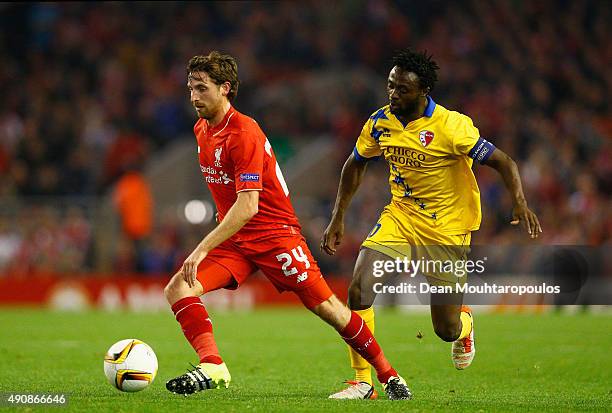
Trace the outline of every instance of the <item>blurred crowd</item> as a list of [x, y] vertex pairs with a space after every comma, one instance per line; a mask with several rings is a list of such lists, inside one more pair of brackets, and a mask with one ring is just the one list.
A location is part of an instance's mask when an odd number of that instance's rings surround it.
[[86, 271], [92, 250], [92, 233], [91, 216], [86, 216], [84, 207], [66, 204], [42, 205], [29, 204], [25, 205], [9, 205], [3, 204], [0, 213], [0, 273], [27, 274], [34, 272], [47, 274], [56, 272], [77, 273]]
[[[258, 120], [285, 162], [308, 137], [325, 134], [336, 141], [338, 171], [369, 114], [385, 103], [385, 81], [393, 51], [408, 46], [429, 51], [441, 68], [433, 99], [446, 107], [468, 114], [483, 135], [514, 158], [520, 167], [528, 200], [541, 219], [544, 243], [607, 245], [612, 223], [608, 210], [612, 175], [611, 147], [612, 125], [609, 100], [612, 84], [610, 34], [611, 9], [607, 1], [507, 1], [432, 2], [348, 1], [333, 2], [132, 2], [37, 3], [0, 5], [0, 91], [0, 199], [46, 199], [39, 197], [96, 197], [109, 193], [126, 173], [142, 168], [151, 157], [175, 139], [190, 139], [194, 117], [185, 86], [185, 64], [192, 55], [219, 49], [238, 57], [241, 86], [235, 106]], [[86, 208], [63, 209], [55, 213], [29, 202], [13, 219], [0, 219], [0, 245], [18, 245], [1, 251], [0, 264], [7, 268], [32, 260], [32, 265], [68, 272], [93, 266], [94, 237]], [[117, 245], [113, 267], [122, 271], [167, 272], [174, 268], [190, 247], [183, 239], [192, 232], [178, 224], [167, 230], [158, 222], [138, 240], [125, 233]], [[344, 273], [352, 268], [356, 249], [389, 198], [384, 165], [373, 165], [350, 211], [345, 252], [337, 259], [322, 258], [326, 270]], [[527, 237], [509, 226], [511, 204], [500, 179], [490, 168], [478, 167], [476, 172], [482, 195], [483, 223], [473, 242], [512, 243]], [[298, 208], [311, 246], [315, 248], [329, 216], [338, 180], [332, 176], [325, 197], [309, 202], [309, 209]]]

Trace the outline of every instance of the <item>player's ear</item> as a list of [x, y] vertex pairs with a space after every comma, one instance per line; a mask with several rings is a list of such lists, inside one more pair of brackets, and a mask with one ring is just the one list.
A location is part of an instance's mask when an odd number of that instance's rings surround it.
[[422, 89], [422, 92], [423, 96], [427, 96], [429, 93], [431, 89], [429, 88], [431, 87], [426, 87]]
[[225, 82], [220, 86], [222, 95], [223, 96], [227, 97], [231, 89], [231, 86], [229, 82]]

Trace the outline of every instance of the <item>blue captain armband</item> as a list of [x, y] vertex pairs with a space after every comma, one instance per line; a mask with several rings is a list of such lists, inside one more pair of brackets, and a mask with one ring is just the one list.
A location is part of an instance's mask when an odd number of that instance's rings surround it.
[[488, 159], [496, 148], [494, 145], [483, 138], [479, 138], [477, 142], [468, 154], [469, 157], [482, 164]]

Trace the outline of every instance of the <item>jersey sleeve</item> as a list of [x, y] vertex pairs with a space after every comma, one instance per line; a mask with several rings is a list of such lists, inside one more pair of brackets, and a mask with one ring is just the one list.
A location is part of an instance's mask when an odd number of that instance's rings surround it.
[[465, 155], [480, 163], [484, 163], [488, 159], [495, 149], [494, 145], [482, 137], [470, 118], [464, 115], [457, 114], [453, 121], [454, 127], [452, 128], [453, 132], [452, 137], [454, 155]]
[[372, 158], [380, 156], [382, 153], [381, 149], [375, 137], [381, 136], [373, 128], [373, 121], [371, 117], [364, 125], [360, 134], [353, 152], [356, 159], [360, 161], [365, 161]]
[[232, 135], [228, 146], [229, 156], [234, 166], [234, 180], [237, 193], [250, 190], [263, 190], [263, 185], [262, 178], [263, 174], [264, 158], [264, 145], [254, 131], [249, 130], [241, 132], [240, 136]]

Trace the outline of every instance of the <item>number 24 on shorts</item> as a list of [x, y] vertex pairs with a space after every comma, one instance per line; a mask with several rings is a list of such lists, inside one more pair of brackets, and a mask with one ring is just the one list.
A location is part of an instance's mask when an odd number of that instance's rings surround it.
[[298, 273], [298, 269], [294, 266], [290, 267], [293, 262], [294, 257], [296, 261], [304, 263], [306, 269], [310, 268], [310, 263], [308, 259], [301, 246], [297, 246], [291, 250], [292, 255], [288, 253], [282, 253], [276, 256], [277, 260], [282, 263], [282, 270], [285, 276], [289, 276], [294, 275]]

